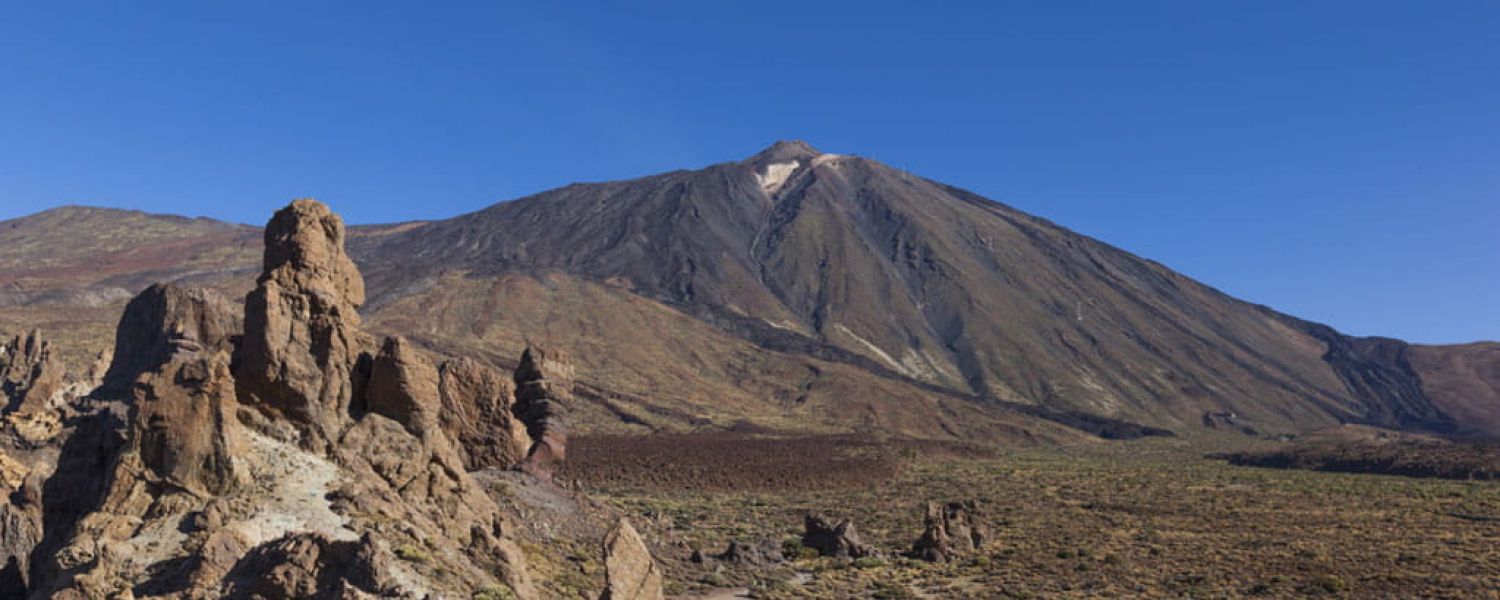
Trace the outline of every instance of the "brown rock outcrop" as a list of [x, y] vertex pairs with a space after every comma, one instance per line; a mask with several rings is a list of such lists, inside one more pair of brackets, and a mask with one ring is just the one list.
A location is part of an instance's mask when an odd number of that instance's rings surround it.
[[132, 434], [143, 465], [165, 483], [199, 495], [223, 494], [238, 484], [247, 476], [234, 460], [245, 453], [244, 435], [234, 415], [238, 405], [229, 366], [229, 338], [238, 330], [238, 322], [226, 302], [209, 291], [157, 284], [144, 291], [128, 304], [117, 334], [117, 358], [105, 378], [111, 384], [132, 378], [131, 398], [136, 411]]
[[9, 343], [0, 346], [0, 410], [4, 415], [5, 423], [18, 441], [29, 446], [40, 445], [55, 435], [61, 427], [58, 411], [64, 399], [66, 367], [52, 353], [51, 343], [43, 338], [39, 330], [34, 330], [25, 335], [18, 335]]
[[373, 360], [364, 396], [366, 410], [371, 413], [383, 415], [403, 425], [410, 434], [425, 439], [439, 430], [437, 423], [441, 406], [438, 387], [439, 375], [431, 363], [417, 353], [405, 339], [400, 337], [387, 337]]
[[851, 520], [845, 520], [834, 523], [817, 514], [806, 514], [804, 520], [804, 534], [801, 541], [803, 545], [817, 551], [821, 557], [859, 558], [878, 555], [873, 548], [863, 543]]
[[[247, 300], [243, 334], [228, 305], [205, 291], [155, 285], [130, 302], [120, 324], [113, 364], [62, 448], [56, 472], [40, 487], [40, 509], [23, 494], [0, 507], [0, 543], [10, 538], [31, 551], [5, 551], [15, 568], [0, 564], [0, 590], [23, 589], [34, 597], [108, 598], [142, 596], [275, 598], [466, 597], [479, 590], [505, 586], [522, 600], [537, 597], [498, 506], [468, 474], [454, 443], [439, 422], [443, 405], [437, 369], [407, 341], [391, 337], [373, 357], [355, 311], [364, 297], [358, 272], [343, 253], [341, 222], [324, 206], [304, 199], [279, 212], [267, 228], [266, 271]], [[45, 562], [27, 566], [25, 558], [41, 556]]]
[[176, 355], [197, 352], [207, 355], [232, 351], [231, 339], [242, 331], [242, 320], [226, 300], [211, 291], [172, 284], [155, 284], [144, 290], [128, 303], [117, 326], [112, 360], [104, 375], [104, 389], [100, 392], [107, 394], [128, 391], [140, 375], [170, 362]]
[[[72, 534], [66, 539], [47, 531], [50, 563], [38, 571], [45, 577], [34, 592], [61, 596], [106, 597], [133, 586], [157, 562], [177, 552], [203, 552], [202, 544], [183, 539], [172, 543], [180, 518], [214, 498], [235, 492], [250, 483], [249, 467], [241, 462], [250, 451], [236, 414], [237, 404], [229, 364], [230, 337], [238, 326], [227, 303], [210, 292], [171, 285], [154, 285], [129, 302], [116, 335], [121, 344], [96, 399], [102, 410], [84, 417], [63, 448], [56, 475], [46, 482], [46, 511], [51, 529]], [[123, 444], [111, 443], [119, 412], [126, 412]], [[186, 578], [202, 565], [184, 566], [182, 576]]]
[[523, 353], [513, 378], [516, 385], [514, 412], [525, 425], [532, 444], [522, 465], [523, 469], [544, 479], [550, 479], [556, 465], [566, 459], [567, 430], [566, 423], [566, 403], [571, 391], [571, 372], [566, 363], [536, 347], [528, 346]]
[[931, 502], [926, 504], [924, 520], [925, 526], [924, 533], [914, 544], [910, 553], [911, 557], [934, 562], [949, 560], [960, 555], [970, 553], [981, 548], [987, 536], [987, 529], [979, 518], [977, 501], [970, 500], [943, 503]]
[[397, 589], [386, 574], [394, 558], [389, 551], [378, 547], [368, 535], [356, 542], [332, 540], [320, 534], [292, 534], [258, 547], [244, 556], [227, 575], [223, 597], [265, 600], [330, 599], [381, 597], [394, 594]]
[[324, 450], [335, 441], [349, 418], [356, 380], [354, 374], [359, 357], [368, 344], [359, 327], [358, 309], [365, 300], [363, 280], [344, 250], [345, 229], [341, 219], [320, 202], [306, 199], [296, 201], [276, 213], [265, 228], [264, 268], [256, 289], [245, 298], [245, 336], [236, 356], [235, 377], [241, 401], [285, 417], [301, 430], [304, 447]]
[[494, 370], [468, 358], [444, 362], [440, 369], [439, 392], [443, 403], [439, 418], [441, 427], [458, 446], [466, 469], [473, 471], [486, 468], [510, 468], [520, 463], [531, 445], [531, 440], [524, 425], [513, 413], [513, 385]]
[[606, 536], [604, 541], [607, 583], [599, 600], [660, 600], [664, 597], [662, 573], [642, 539], [627, 519], [621, 518]]

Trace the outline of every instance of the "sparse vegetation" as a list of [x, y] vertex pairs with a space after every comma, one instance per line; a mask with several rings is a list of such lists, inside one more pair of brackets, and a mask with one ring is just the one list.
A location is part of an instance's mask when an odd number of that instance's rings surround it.
[[424, 549], [412, 544], [405, 544], [396, 548], [394, 552], [397, 557], [408, 562], [421, 563], [426, 563], [430, 559], [427, 553]]
[[481, 589], [474, 594], [473, 600], [515, 600], [515, 594], [509, 587], [503, 586], [492, 586]]
[[[1437, 596], [1467, 596], [1493, 582], [1489, 574], [1500, 570], [1500, 529], [1449, 515], [1500, 515], [1500, 484], [1240, 467], [1202, 458], [1204, 440], [1156, 439], [1061, 450], [1016, 450], [991, 458], [960, 457], [925, 451], [880, 485], [823, 489], [642, 489], [638, 486], [589, 485], [592, 493], [632, 513], [665, 516], [671, 535], [701, 547], [721, 547], [729, 538], [777, 540], [791, 562], [774, 569], [741, 569], [711, 560], [699, 566], [665, 552], [661, 557], [673, 575], [693, 583], [705, 572], [719, 570], [723, 586], [750, 586], [763, 598], [862, 597], [1010, 597], [1274, 597], [1309, 594], [1362, 597], [1401, 596], [1417, 589]], [[985, 507], [993, 538], [978, 554], [946, 563], [799, 558], [801, 515], [810, 509], [854, 519], [865, 539], [888, 554], [905, 550], [921, 531], [922, 501], [974, 497]], [[633, 481], [628, 473], [614, 473], [607, 482]], [[699, 582], [683, 591], [711, 587]]]

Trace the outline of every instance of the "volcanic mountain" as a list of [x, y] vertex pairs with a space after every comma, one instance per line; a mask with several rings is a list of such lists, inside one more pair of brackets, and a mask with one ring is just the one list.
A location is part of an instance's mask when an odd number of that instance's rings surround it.
[[[1105, 432], [1122, 420], [1178, 431], [1207, 427], [1271, 434], [1353, 423], [1445, 433], [1500, 434], [1500, 345], [1418, 346], [1381, 338], [1357, 338], [1225, 295], [1160, 265], [980, 196], [861, 157], [822, 153], [801, 142], [780, 142], [748, 159], [626, 181], [572, 185], [444, 220], [353, 228], [349, 250], [369, 282], [366, 325], [445, 353], [485, 356], [500, 367], [532, 338], [568, 353], [577, 369], [582, 428], [637, 430], [749, 424], [784, 429], [872, 429], [925, 437], [1056, 438], [1072, 435], [1033, 416]], [[0, 301], [10, 305], [0, 327], [40, 326], [62, 331], [61, 350], [87, 356], [87, 318], [60, 316], [77, 305], [111, 306], [151, 280], [189, 277], [204, 285], [253, 269], [255, 229], [207, 221], [68, 207], [0, 224]], [[67, 253], [50, 256], [48, 240], [66, 241]]]

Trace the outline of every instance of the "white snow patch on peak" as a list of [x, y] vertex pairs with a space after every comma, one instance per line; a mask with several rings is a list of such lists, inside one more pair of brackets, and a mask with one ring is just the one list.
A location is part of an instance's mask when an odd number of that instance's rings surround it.
[[794, 160], [786, 162], [768, 164], [765, 168], [765, 173], [755, 173], [757, 181], [764, 192], [769, 195], [777, 192], [794, 171], [802, 165], [799, 161]]

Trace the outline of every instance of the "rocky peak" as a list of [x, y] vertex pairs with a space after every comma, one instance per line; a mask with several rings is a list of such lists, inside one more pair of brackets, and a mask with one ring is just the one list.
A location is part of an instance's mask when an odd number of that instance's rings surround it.
[[823, 154], [802, 140], [779, 140], [745, 161], [754, 166], [762, 166], [767, 164], [794, 161], [806, 162]]
[[[480, 590], [506, 588], [522, 599], [537, 597], [499, 506], [470, 475], [439, 419], [443, 404], [439, 373], [422, 353], [402, 338], [388, 338], [375, 354], [355, 312], [364, 298], [360, 274], [343, 250], [343, 224], [325, 206], [301, 199], [276, 214], [267, 228], [265, 270], [246, 299], [243, 335], [229, 305], [206, 291], [154, 285], [131, 301], [120, 321], [115, 359], [92, 407], [96, 411], [71, 434], [40, 497], [50, 529], [32, 527], [44, 514], [35, 502], [0, 504], [0, 521], [9, 511], [28, 526], [18, 530], [14, 552], [0, 543], [0, 556], [43, 556], [31, 579], [18, 582], [35, 597], [327, 597], [468, 597]], [[393, 566], [392, 548], [428, 548], [441, 562]], [[530, 366], [539, 374], [551, 368], [539, 353]], [[544, 431], [557, 431], [561, 423], [543, 418]]]
[[354, 370], [369, 342], [359, 328], [358, 308], [364, 301], [363, 279], [344, 249], [344, 227], [341, 219], [323, 204], [303, 198], [277, 212], [265, 228], [264, 270], [245, 303], [245, 334], [237, 355], [235, 377], [241, 399], [247, 404], [284, 417], [302, 432], [304, 446], [327, 449], [347, 422], [356, 384]]
[[264, 230], [264, 255], [262, 280], [278, 280], [282, 283], [297, 282], [300, 288], [317, 293], [330, 309], [347, 308], [344, 317], [358, 322], [357, 310], [365, 301], [364, 283], [357, 268], [345, 251], [345, 227], [340, 217], [323, 204], [313, 199], [299, 199], [274, 214]]

